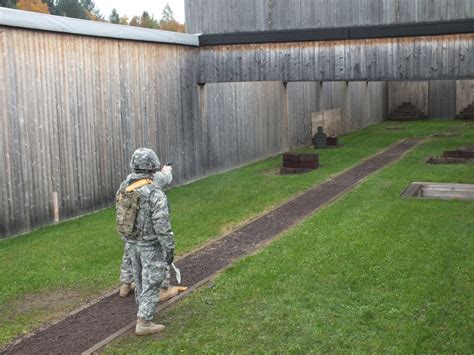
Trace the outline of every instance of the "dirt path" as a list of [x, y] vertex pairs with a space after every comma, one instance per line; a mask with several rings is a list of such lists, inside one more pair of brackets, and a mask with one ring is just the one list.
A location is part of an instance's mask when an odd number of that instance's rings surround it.
[[[395, 161], [419, 143], [420, 139], [408, 139], [395, 144], [384, 151], [346, 171], [336, 177], [309, 190], [297, 198], [286, 203], [258, 219], [197, 251], [186, 256], [176, 263], [181, 270], [183, 277], [182, 284], [189, 286], [195, 285], [244, 256], [258, 249], [292, 226], [329, 202], [339, 197], [374, 172]], [[81, 353], [107, 337], [125, 327], [135, 320], [136, 314], [136, 307], [133, 296], [123, 299], [114, 294], [83, 310], [25, 339], [19, 343], [6, 349], [4, 353], [13, 354], [29, 354], [33, 353], [50, 354], [62, 354]]]

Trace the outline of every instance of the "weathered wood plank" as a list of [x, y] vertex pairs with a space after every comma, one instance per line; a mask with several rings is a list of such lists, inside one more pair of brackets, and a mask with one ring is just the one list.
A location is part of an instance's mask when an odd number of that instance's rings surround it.
[[[26, 128], [26, 124], [31, 106], [28, 102], [28, 90], [30, 77], [28, 71], [30, 69], [25, 51], [26, 44], [24, 38], [24, 32], [20, 32], [12, 35], [12, 44], [18, 42], [17, 51], [15, 54], [15, 62], [13, 63], [17, 77], [15, 78], [17, 81], [15, 89], [16, 93], [16, 109], [17, 117], [12, 117], [12, 124], [14, 140], [12, 150], [14, 152], [13, 167], [13, 185], [15, 186], [14, 197], [14, 201], [20, 201], [15, 206], [15, 216], [24, 216], [23, 222], [28, 229], [30, 225], [31, 214], [26, 211], [30, 210], [32, 189], [28, 188], [31, 184], [31, 180], [28, 179], [30, 172], [28, 168], [31, 157], [31, 150], [28, 149], [30, 143]], [[16, 222], [17, 226], [20, 223]]]
[[430, 118], [443, 119], [454, 119], [456, 114], [456, 81], [432, 81], [428, 82], [428, 115]]
[[[462, 53], [464, 60], [459, 59], [460, 41], [464, 49], [474, 46], [474, 34], [425, 37], [416, 37], [338, 41], [333, 42], [281, 43], [258, 45], [233, 45], [206, 47], [201, 48], [201, 59], [209, 61], [201, 67], [200, 82], [259, 81], [320, 81], [343, 80], [354, 81], [367, 80], [371, 81], [386, 80], [437, 80], [470, 79], [474, 77], [474, 66], [470, 65], [474, 54], [466, 50]], [[241, 62], [242, 74], [225, 68], [227, 62]], [[391, 47], [389, 63], [384, 68], [384, 62], [379, 62], [378, 58], [383, 57], [383, 51]], [[265, 51], [265, 61], [257, 61], [255, 51]], [[313, 63], [315, 68], [302, 70], [307, 63]]]
[[414, 81], [412, 82], [389, 82], [389, 114], [393, 111], [404, 102], [409, 102], [419, 109], [425, 114], [428, 114], [428, 81], [418, 82]]
[[271, 30], [352, 26], [390, 24], [422, 22], [473, 18], [473, 0], [185, 0], [187, 33], [220, 33]]
[[[52, 221], [51, 194], [57, 192], [61, 219], [73, 216], [109, 205], [120, 182], [129, 172], [128, 162], [135, 145], [151, 146], [176, 162], [175, 181], [179, 183], [197, 178], [194, 147], [202, 139], [194, 136], [194, 107], [197, 101], [193, 99], [196, 89], [197, 49], [150, 43], [146, 44], [126, 41], [41, 32], [1, 27], [0, 32], [0, 44], [2, 51], [0, 66], [1, 87], [0, 96], [1, 157], [0, 190], [0, 238]], [[201, 167], [201, 176], [208, 173], [205, 167]], [[216, 170], [224, 168], [217, 165]]]
[[456, 99], [457, 97], [456, 106], [456, 114], [458, 114], [469, 105], [474, 103], [474, 80], [467, 81], [456, 81]]
[[[9, 207], [9, 192], [8, 184], [11, 180], [9, 176], [9, 171], [8, 166], [9, 160], [9, 156], [7, 144], [8, 131], [7, 122], [8, 108], [10, 105], [9, 98], [5, 95], [0, 95], [0, 235], [5, 235], [10, 228]], [[5, 93], [10, 92], [8, 82], [8, 72], [6, 69], [6, 64], [7, 60], [6, 55], [6, 32], [0, 29], [0, 92]]]

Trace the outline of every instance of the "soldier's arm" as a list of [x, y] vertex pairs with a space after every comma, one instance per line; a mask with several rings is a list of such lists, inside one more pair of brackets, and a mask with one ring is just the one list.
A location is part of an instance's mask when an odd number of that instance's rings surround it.
[[174, 235], [172, 231], [170, 220], [170, 215], [166, 195], [160, 190], [155, 189], [152, 193], [150, 197], [150, 206], [152, 210], [152, 220], [155, 233], [159, 236], [159, 240], [161, 245], [163, 249], [166, 253], [173, 252], [175, 247]]
[[160, 171], [156, 173], [155, 174], [153, 182], [153, 183], [161, 189], [168, 185], [172, 182], [173, 176], [172, 178], [172, 174], [173, 173]]

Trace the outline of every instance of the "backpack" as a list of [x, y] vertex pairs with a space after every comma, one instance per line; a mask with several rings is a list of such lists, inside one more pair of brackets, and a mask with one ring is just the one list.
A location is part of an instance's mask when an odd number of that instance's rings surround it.
[[116, 200], [116, 219], [117, 229], [119, 233], [131, 239], [137, 239], [141, 233], [136, 227], [136, 220], [140, 206], [140, 194], [137, 190], [141, 187], [152, 183], [152, 179], [143, 179], [135, 182], [127, 187], [122, 189], [117, 193]]

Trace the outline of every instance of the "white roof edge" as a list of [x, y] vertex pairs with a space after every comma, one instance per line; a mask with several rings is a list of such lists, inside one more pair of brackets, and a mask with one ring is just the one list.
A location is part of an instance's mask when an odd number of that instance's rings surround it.
[[151, 29], [93, 21], [71, 18], [18, 10], [0, 7], [0, 26], [6, 26], [74, 34], [90, 36], [152, 42], [173, 44], [191, 46], [199, 46], [199, 36], [197, 35]]

